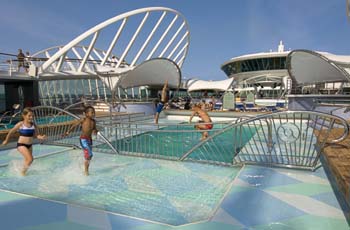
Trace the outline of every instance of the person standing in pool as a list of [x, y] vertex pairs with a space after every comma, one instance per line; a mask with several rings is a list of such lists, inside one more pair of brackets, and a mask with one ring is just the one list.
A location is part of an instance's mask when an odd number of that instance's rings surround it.
[[81, 128], [80, 143], [84, 153], [85, 162], [84, 163], [84, 172], [87, 177], [89, 174], [89, 170], [90, 160], [91, 160], [93, 156], [92, 149], [92, 134], [97, 134], [98, 131], [96, 127], [96, 122], [94, 118], [95, 116], [95, 111], [94, 107], [88, 105], [85, 109], [85, 117], [79, 120], [72, 125], [64, 135], [64, 136], [68, 136], [77, 126], [81, 125]]
[[167, 79], [163, 87], [161, 96], [161, 100], [158, 104], [156, 109], [155, 120], [155, 124], [158, 124], [159, 116], [164, 107], [168, 100], [168, 81]]
[[37, 127], [34, 123], [33, 117], [33, 111], [29, 108], [24, 108], [22, 113], [23, 121], [18, 122], [8, 133], [5, 139], [2, 143], [3, 146], [8, 144], [10, 138], [15, 132], [19, 131], [19, 136], [17, 144], [17, 150], [23, 155], [24, 159], [23, 167], [20, 173], [24, 176], [29, 168], [33, 161], [32, 146], [34, 136], [35, 137], [41, 140], [45, 140], [47, 135], [40, 135], [38, 131]]
[[[213, 128], [213, 125], [211, 119], [206, 111], [202, 110], [200, 104], [199, 106], [198, 104], [193, 106], [192, 111], [193, 111], [188, 122], [191, 123], [193, 117], [197, 115], [197, 116], [201, 118], [201, 119], [198, 124], [193, 127], [198, 130], [205, 130], [202, 134], [201, 140], [202, 140], [206, 139], [209, 135], [208, 131], [206, 130], [209, 130]], [[211, 123], [209, 124], [200, 124], [202, 123]]]

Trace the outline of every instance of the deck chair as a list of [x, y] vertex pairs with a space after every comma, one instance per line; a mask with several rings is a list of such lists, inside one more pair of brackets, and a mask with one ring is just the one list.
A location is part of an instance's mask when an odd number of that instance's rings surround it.
[[245, 106], [246, 111], [257, 112], [261, 109], [260, 108], [255, 106], [256, 105], [252, 102], [247, 102], [246, 101]]
[[277, 102], [276, 105], [276, 107], [280, 108], [284, 108], [285, 107], [285, 103], [283, 102]]
[[267, 105], [266, 108], [267, 111], [276, 112], [277, 110], [277, 109], [276, 105]]
[[237, 102], [235, 105], [236, 110], [240, 111], [241, 112], [246, 111], [244, 104], [240, 102]]
[[213, 107], [214, 110], [221, 110], [222, 108], [222, 102], [216, 102]]

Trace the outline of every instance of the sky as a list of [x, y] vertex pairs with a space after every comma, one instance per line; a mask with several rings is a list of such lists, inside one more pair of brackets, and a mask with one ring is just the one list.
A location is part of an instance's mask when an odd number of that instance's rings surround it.
[[90, 28], [108, 19], [131, 10], [145, 7], [158, 6], [169, 7], [181, 13], [187, 20], [190, 30], [190, 44], [188, 54], [182, 68], [182, 77], [187, 78], [197, 78], [207, 80], [220, 80], [228, 78], [220, 68], [223, 63], [234, 57], [242, 55], [261, 52], [276, 51], [279, 41], [283, 41], [286, 50], [305, 49], [328, 52], [341, 55], [350, 55], [350, 20], [346, 15], [346, 0], [205, 0], [79, 0], [63, 1], [53, 0], [0, 0], [0, 53], [7, 53], [16, 54], [19, 47], [32, 53], [54, 46], [66, 44]]

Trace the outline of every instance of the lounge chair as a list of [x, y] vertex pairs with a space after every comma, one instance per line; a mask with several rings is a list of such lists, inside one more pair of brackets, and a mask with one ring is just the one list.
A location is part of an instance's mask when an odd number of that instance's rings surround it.
[[285, 107], [285, 103], [283, 102], [277, 102], [276, 105], [276, 107], [280, 108], [284, 108]]
[[246, 111], [256, 112], [260, 111], [260, 108], [255, 106], [256, 105], [252, 102], [247, 102], [246, 101], [245, 106]]
[[276, 112], [277, 110], [277, 109], [276, 105], [267, 105], [266, 108], [267, 111]]
[[235, 109], [241, 112], [246, 111], [245, 107], [243, 103], [236, 103], [235, 105]]
[[216, 102], [214, 105], [213, 109], [216, 110], [221, 110], [222, 108], [222, 102]]

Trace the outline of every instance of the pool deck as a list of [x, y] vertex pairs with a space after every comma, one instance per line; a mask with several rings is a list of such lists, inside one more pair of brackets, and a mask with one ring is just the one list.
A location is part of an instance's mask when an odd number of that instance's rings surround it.
[[[329, 170], [331, 179], [334, 183], [334, 187], [338, 188], [340, 199], [345, 200], [343, 209], [345, 213], [348, 220], [350, 220], [350, 133], [346, 139], [339, 143], [333, 144], [327, 144], [324, 149], [324, 153], [323, 157], [324, 161], [327, 166], [327, 170]], [[338, 137], [342, 134], [342, 130], [332, 130], [332, 131], [329, 137], [330, 139], [334, 139]]]
[[[316, 229], [323, 230], [334, 229], [341, 230], [350, 229], [348, 222], [350, 218], [350, 134], [345, 140], [337, 144], [330, 144], [325, 147], [322, 162], [324, 166], [313, 172], [308, 171], [261, 167], [247, 165], [242, 168], [214, 215], [209, 219], [205, 221], [178, 226], [172, 226], [164, 224], [75, 205], [67, 204], [3, 190], [0, 190], [0, 205], [1, 229], [19, 229], [24, 230], [39, 229], [123, 229], [138, 230], [147, 229], [151, 230], [174, 229], [196, 230], [219, 229], [241, 230], [252, 229]], [[341, 130], [335, 130], [330, 137], [339, 137]]]
[[[152, 230], [175, 229], [196, 230], [221, 229], [225, 230], [250, 229], [292, 229], [317, 230], [330, 229], [344, 230], [349, 228], [343, 212], [335, 196], [324, 169], [320, 168], [314, 172], [253, 166], [244, 166], [233, 181], [232, 185], [213, 216], [205, 221], [178, 226], [172, 226], [140, 219], [123, 215], [115, 214], [85, 207], [47, 200], [8, 191], [0, 190], [0, 206], [1, 228], [8, 230], [14, 229], [29, 230], [36, 229], [40, 230], [49, 229], [82, 229], [86, 230], [93, 229], [113, 229], [138, 230], [147, 229]], [[173, 162], [176, 166], [179, 162]]]

